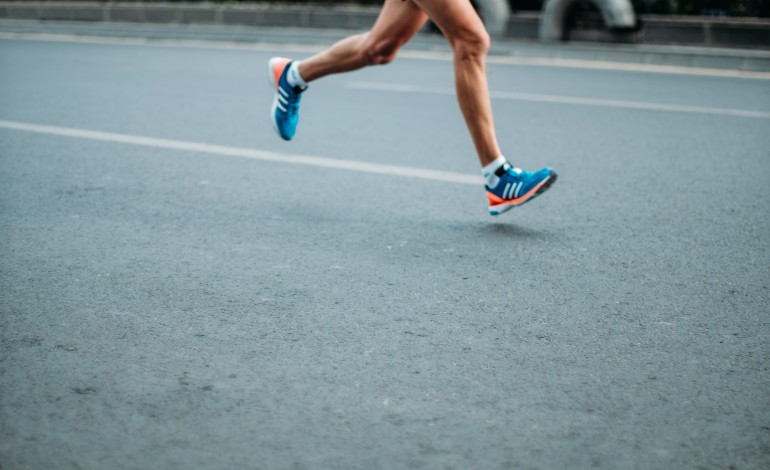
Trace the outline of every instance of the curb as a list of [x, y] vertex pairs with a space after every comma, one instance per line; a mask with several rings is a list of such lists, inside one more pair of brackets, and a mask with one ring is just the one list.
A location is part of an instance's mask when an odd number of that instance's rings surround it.
[[[196, 3], [154, 3], [38, 1], [0, 1], [0, 19], [58, 21], [121, 22], [190, 24], [218, 24], [223, 25], [366, 30], [375, 22], [380, 10], [379, 6], [334, 5], [257, 3], [248, 5], [204, 2]], [[606, 28], [599, 14], [587, 29], [578, 28], [563, 32], [566, 39], [605, 43], [664, 44], [770, 49], [770, 20], [754, 18], [727, 18], [642, 15], [636, 28]], [[475, 0], [492, 36], [525, 39], [538, 39], [543, 33], [542, 24], [548, 13], [523, 12], [512, 15], [504, 0]], [[553, 0], [549, 4], [571, 4], [572, 0]], [[614, 2], [606, 0], [607, 5]]]
[[[278, 47], [301, 47], [308, 50], [318, 50], [350, 35], [350, 30], [301, 28], [287, 28], [186, 24], [167, 24], [100, 22], [73, 22], [0, 20], [0, 39], [20, 39], [45, 36], [63, 38], [105, 38], [156, 41], [173, 40], [218, 43], [226, 42], [233, 43], [271, 45]], [[577, 61], [585, 64], [614, 63], [618, 64], [719, 70], [766, 74], [770, 71], [770, 51], [725, 49], [672, 46], [572, 43], [550, 43], [505, 39], [492, 40], [490, 55], [509, 57], [515, 59], [538, 61]], [[451, 55], [451, 49], [442, 36], [428, 33], [420, 33], [404, 46], [404, 50], [435, 52]]]
[[[168, 21], [169, 17], [193, 19], [207, 7], [196, 5], [180, 8], [161, 5], [146, 10], [141, 4], [126, 7], [86, 4], [83, 11], [72, 11], [69, 19], [55, 21], [47, 9], [36, 4], [14, 4], [20, 12], [25, 9], [24, 15], [41, 16], [46, 20], [2, 20], [7, 3], [0, 3], [0, 31], [9, 34], [43, 34], [121, 38], [168, 39], [272, 43], [281, 44], [328, 45], [349, 35], [352, 30], [366, 30], [375, 21], [379, 8], [340, 8], [326, 9], [321, 13], [290, 7], [292, 11], [267, 9], [263, 4], [240, 9], [249, 12], [248, 16], [228, 17], [225, 7], [217, 7], [223, 17], [236, 22], [232, 24], [204, 23], [193, 21]], [[639, 44], [566, 42], [546, 43], [524, 38], [512, 39], [510, 33], [507, 38], [498, 38], [492, 41], [491, 54], [528, 59], [548, 59], [650, 65], [770, 73], [770, 50]], [[449, 52], [449, 47], [441, 36], [424, 32], [419, 34], [407, 45], [407, 49]], [[109, 12], [111, 20], [105, 22], [95, 15], [91, 21], [72, 21], [73, 17], [95, 10]], [[273, 24], [268, 26], [254, 24], [270, 20]], [[509, 32], [518, 25], [512, 21], [509, 25]], [[117, 21], [116, 17], [131, 19], [124, 22]], [[65, 10], [54, 9], [58, 15]], [[334, 29], [342, 22], [345, 26]], [[311, 27], [321, 23], [324, 27]], [[154, 15], [146, 14], [151, 9]]]
[[233, 5], [206, 3], [182, 3], [164, 4], [103, 2], [36, 2], [0, 2], [0, 18], [7, 19], [54, 21], [76, 21], [201, 24], [243, 25], [250, 26], [334, 28], [341, 29], [367, 29], [374, 23], [379, 13], [380, 8], [348, 5], [323, 7], [302, 5], [283, 5], [265, 4]]
[[[90, 2], [0, 1], [0, 19], [52, 21], [124, 22], [141, 23], [206, 24], [303, 28], [367, 30], [375, 22], [380, 11], [380, 6], [332, 5], [307, 5], [264, 3], [246, 4], [207, 3], [150, 3]], [[758, 18], [725, 18], [646, 15], [640, 17], [635, 28], [606, 28], [600, 14], [586, 17], [590, 25], [559, 33], [566, 39], [605, 43], [662, 44], [770, 49], [770, 20]], [[544, 33], [543, 24], [549, 13], [522, 12], [511, 15], [505, 0], [475, 0], [491, 34], [496, 38], [539, 39]], [[572, 0], [553, 0], [547, 4], [571, 4]]]

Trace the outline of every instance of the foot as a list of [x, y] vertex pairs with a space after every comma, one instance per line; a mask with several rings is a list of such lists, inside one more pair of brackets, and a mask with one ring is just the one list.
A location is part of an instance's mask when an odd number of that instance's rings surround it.
[[550, 168], [544, 168], [536, 172], [530, 172], [512, 167], [506, 163], [497, 170], [496, 174], [500, 179], [498, 184], [493, 188], [486, 186], [489, 203], [489, 214], [495, 216], [499, 215], [534, 198], [548, 189], [557, 179], [557, 174]]
[[288, 84], [286, 75], [291, 63], [290, 59], [275, 57], [268, 61], [268, 72], [269, 80], [273, 90], [276, 92], [271, 109], [271, 118], [275, 129], [281, 138], [288, 141], [294, 137], [299, 118], [298, 114], [302, 90], [298, 87], [293, 87]]

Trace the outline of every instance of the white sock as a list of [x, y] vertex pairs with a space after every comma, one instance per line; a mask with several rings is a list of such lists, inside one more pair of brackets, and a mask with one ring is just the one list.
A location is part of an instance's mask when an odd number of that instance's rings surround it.
[[287, 82], [293, 87], [298, 87], [302, 90], [305, 90], [308, 86], [308, 85], [301, 76], [299, 72], [299, 61], [295, 61], [290, 64], [289, 69], [287, 73]]
[[491, 188], [495, 188], [499, 182], [499, 177], [495, 174], [496, 170], [508, 162], [505, 157], [501, 155], [491, 163], [487, 165], [482, 168], [482, 174], [486, 180], [487, 186]]

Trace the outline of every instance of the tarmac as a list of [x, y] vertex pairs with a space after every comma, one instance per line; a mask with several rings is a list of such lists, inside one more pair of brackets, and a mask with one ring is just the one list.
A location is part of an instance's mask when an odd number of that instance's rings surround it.
[[254, 43], [235, 34], [222, 40], [159, 37], [140, 26], [105, 33], [76, 25], [2, 25], [0, 45], [0, 456], [1, 468], [234, 468], [284, 469], [341, 468], [716, 468], [761, 469], [770, 467], [770, 316], [770, 162], [770, 82], [762, 76], [728, 69], [566, 60], [534, 63], [499, 54], [488, 66], [498, 139], [510, 161], [523, 168], [555, 167], [560, 179], [545, 195], [496, 219], [488, 216], [476, 158], [453, 94], [452, 60], [434, 37], [421, 37], [391, 65], [331, 77], [312, 84], [303, 100], [299, 135], [289, 144], [275, 136], [268, 117], [273, 92], [265, 86], [265, 63], [273, 54], [301, 58], [337, 37], [330, 32], [273, 33]]

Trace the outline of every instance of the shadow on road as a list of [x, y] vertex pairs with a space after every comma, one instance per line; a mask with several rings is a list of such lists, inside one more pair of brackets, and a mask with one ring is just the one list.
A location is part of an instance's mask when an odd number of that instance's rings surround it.
[[508, 238], [527, 238], [547, 240], [552, 238], [552, 234], [546, 231], [536, 230], [510, 223], [498, 222], [484, 224], [481, 228], [482, 233]]

